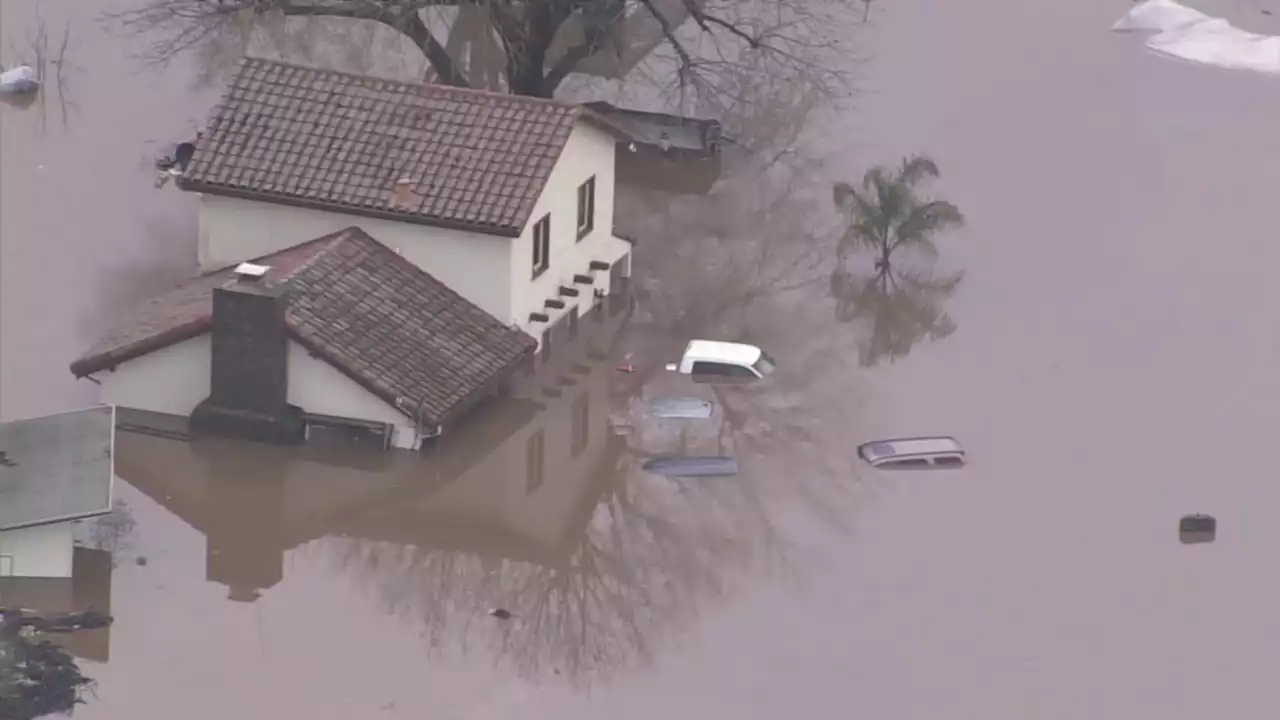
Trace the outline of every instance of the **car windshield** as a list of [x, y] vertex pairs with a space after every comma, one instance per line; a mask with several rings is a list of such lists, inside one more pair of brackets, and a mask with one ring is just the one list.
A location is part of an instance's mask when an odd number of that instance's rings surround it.
[[754, 364], [754, 367], [761, 377], [767, 376], [773, 373], [776, 369], [777, 365], [775, 360], [762, 350], [760, 356]]
[[867, 452], [869, 459], [873, 459], [887, 457], [895, 455], [895, 450], [892, 444], [883, 442], [876, 442], [867, 445]]

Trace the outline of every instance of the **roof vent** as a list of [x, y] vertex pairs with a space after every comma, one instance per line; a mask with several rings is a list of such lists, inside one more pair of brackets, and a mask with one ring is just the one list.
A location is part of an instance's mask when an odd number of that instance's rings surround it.
[[235, 268], [234, 272], [237, 278], [242, 281], [261, 281], [269, 270], [269, 266], [255, 264], [253, 263], [245, 262], [240, 264]]

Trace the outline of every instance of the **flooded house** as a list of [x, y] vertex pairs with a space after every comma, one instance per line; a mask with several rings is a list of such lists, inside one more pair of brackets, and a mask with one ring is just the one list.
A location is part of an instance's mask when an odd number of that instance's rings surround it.
[[112, 510], [114, 421], [114, 408], [100, 407], [0, 424], [0, 578], [72, 578], [75, 564], [75, 525], [80, 521], [108, 514]]
[[331, 433], [361, 443], [412, 450], [434, 442], [478, 404], [505, 393], [539, 347], [545, 356], [551, 339], [625, 291], [630, 272], [631, 241], [613, 232], [615, 146], [629, 137], [588, 108], [554, 101], [432, 85], [412, 84], [247, 58], [236, 73], [176, 184], [200, 195], [198, 275], [127, 312], [70, 369], [100, 385], [102, 401], [123, 407], [122, 423], [177, 435], [208, 434], [288, 444]]

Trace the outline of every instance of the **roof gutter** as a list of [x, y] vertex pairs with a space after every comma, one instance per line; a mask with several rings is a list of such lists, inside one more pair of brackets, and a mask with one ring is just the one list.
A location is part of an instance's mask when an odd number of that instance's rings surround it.
[[181, 177], [176, 180], [177, 187], [185, 191], [263, 202], [333, 213], [342, 213], [413, 224], [509, 238], [519, 238], [523, 229], [473, 224], [427, 217], [410, 213], [302, 199], [285, 194], [226, 187], [221, 185]]

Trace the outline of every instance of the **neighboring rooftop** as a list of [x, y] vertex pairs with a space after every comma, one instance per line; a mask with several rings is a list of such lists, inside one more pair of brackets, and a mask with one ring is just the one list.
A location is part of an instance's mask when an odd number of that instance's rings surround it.
[[[368, 77], [248, 57], [240, 65], [197, 145], [195, 155], [178, 183], [182, 189], [347, 212], [515, 237], [522, 231], [576, 122], [584, 118], [621, 139], [621, 131], [581, 106], [537, 98]], [[410, 198], [393, 198], [396, 182], [409, 179]]]
[[102, 406], [90, 409], [4, 423], [0, 423], [0, 531], [11, 530], [92, 517], [109, 513], [112, 505], [114, 407]]
[[[421, 408], [427, 422], [440, 424], [469, 405], [474, 394], [513, 372], [533, 352], [537, 342], [530, 336], [499, 321], [361, 230], [354, 227], [256, 259], [252, 263], [270, 267], [262, 283], [285, 287], [287, 325], [291, 338], [406, 415]], [[141, 306], [70, 367], [79, 378], [207, 332], [212, 328], [212, 295], [214, 288], [236, 282], [233, 266], [189, 279]]]
[[706, 155], [715, 155], [719, 150], [720, 143], [726, 139], [721, 137], [721, 124], [715, 120], [692, 118], [662, 113], [622, 108], [603, 101], [596, 101], [583, 104], [625, 132], [634, 142], [660, 147], [665, 141], [670, 149]]

